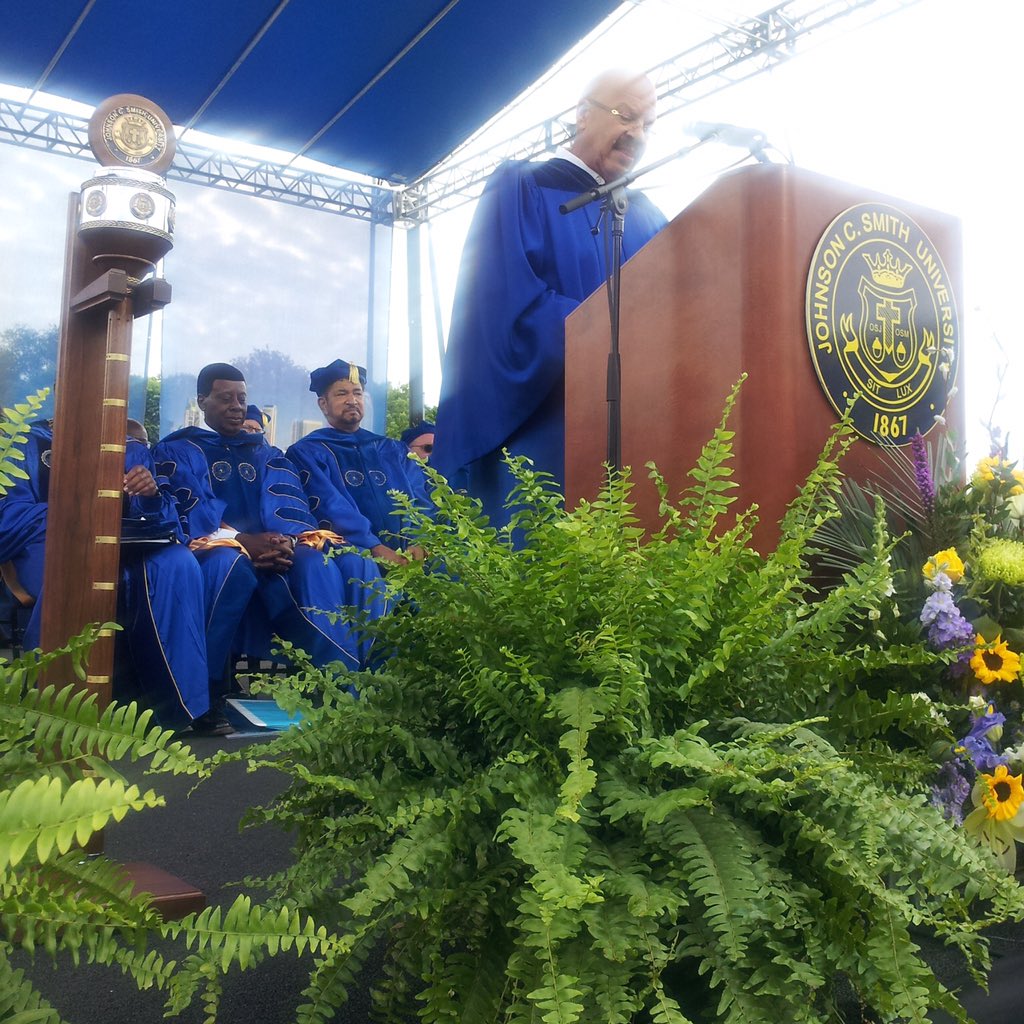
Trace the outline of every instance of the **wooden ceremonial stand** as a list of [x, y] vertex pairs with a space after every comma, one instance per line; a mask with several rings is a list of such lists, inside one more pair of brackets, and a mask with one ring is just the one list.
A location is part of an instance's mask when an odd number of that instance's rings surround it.
[[[100, 104], [90, 123], [90, 140], [98, 160], [114, 168], [85, 183], [81, 196], [73, 193], [69, 202], [44, 571], [41, 643], [43, 651], [57, 649], [90, 624], [112, 622], [116, 619], [132, 328], [134, 320], [170, 302], [170, 284], [154, 275], [156, 262], [171, 248], [173, 200], [156, 174], [173, 158], [173, 136], [165, 113], [141, 97], [121, 95]], [[138, 892], [149, 892], [157, 909], [169, 920], [203, 908], [207, 901], [199, 890], [153, 865], [125, 864]], [[104, 629], [88, 654], [83, 682], [70, 683], [95, 694], [101, 709], [111, 701], [114, 652], [113, 630]], [[97, 145], [103, 135], [126, 143], [134, 160], [149, 141], [166, 141], [147, 172], [118, 160], [115, 144]], [[76, 678], [65, 657], [47, 665], [40, 685], [63, 685]], [[101, 833], [89, 852], [102, 849]]]

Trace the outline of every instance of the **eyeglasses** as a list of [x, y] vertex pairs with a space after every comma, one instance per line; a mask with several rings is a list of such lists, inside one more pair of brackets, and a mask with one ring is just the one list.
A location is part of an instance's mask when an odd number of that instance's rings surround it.
[[621, 111], [614, 107], [610, 107], [591, 97], [586, 100], [593, 105], [613, 116], [626, 128], [641, 128], [647, 135], [653, 131], [654, 120], [645, 121], [638, 115]]
[[425, 454], [431, 454], [433, 450], [434, 445], [431, 443], [425, 443], [423, 444], [410, 444], [408, 447], [422, 450]]

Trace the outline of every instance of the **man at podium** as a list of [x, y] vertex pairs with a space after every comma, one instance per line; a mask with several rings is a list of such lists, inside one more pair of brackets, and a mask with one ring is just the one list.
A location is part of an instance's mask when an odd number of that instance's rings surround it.
[[[631, 171], [641, 157], [655, 116], [656, 93], [648, 77], [614, 69], [594, 79], [577, 105], [576, 133], [571, 143], [546, 162], [507, 161], [494, 173], [481, 196], [463, 253], [442, 380], [433, 464], [455, 486], [480, 499], [493, 526], [506, 525], [511, 511], [504, 506], [513, 481], [502, 461], [502, 449], [531, 458], [535, 469], [551, 474], [561, 487], [564, 479], [564, 319], [608, 278], [611, 253], [610, 223], [600, 225], [601, 207], [595, 202], [562, 216], [558, 207], [579, 194]], [[667, 224], [664, 215], [642, 194], [630, 191], [622, 254], [627, 260]]]

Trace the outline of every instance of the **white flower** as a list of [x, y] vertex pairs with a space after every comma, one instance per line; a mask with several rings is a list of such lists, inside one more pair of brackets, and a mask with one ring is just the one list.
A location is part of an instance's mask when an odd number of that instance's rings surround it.
[[1012, 496], [1007, 499], [1006, 506], [1009, 516], [1019, 525], [1024, 525], [1024, 494], [1018, 494]]
[[933, 701], [928, 694], [921, 692], [916, 692], [911, 695], [912, 700], [916, 703], [927, 705], [930, 709], [931, 718], [943, 726], [948, 726], [948, 721], [934, 705]]

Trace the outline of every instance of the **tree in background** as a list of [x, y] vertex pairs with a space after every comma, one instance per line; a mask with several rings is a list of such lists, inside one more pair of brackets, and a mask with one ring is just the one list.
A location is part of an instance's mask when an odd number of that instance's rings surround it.
[[[27, 394], [32, 394], [46, 388], [52, 391], [40, 410], [40, 418], [53, 417], [53, 391], [56, 381], [59, 331], [57, 323], [38, 330], [23, 324], [17, 324], [0, 331], [0, 406], [12, 406]], [[151, 439], [159, 438], [160, 377], [152, 378], [147, 382], [140, 376], [132, 376], [129, 383], [130, 415], [142, 418]]]
[[143, 422], [151, 442], [155, 442], [160, 436], [160, 405], [161, 383], [160, 376], [148, 378], [145, 384], [145, 401]]
[[[42, 329], [35, 329], [23, 324], [16, 324], [0, 331], [0, 405], [12, 406], [26, 395], [54, 386], [57, 366], [58, 326], [54, 324]], [[52, 393], [40, 411], [43, 417], [52, 416], [53, 398]]]
[[[388, 437], [399, 438], [405, 429], [410, 426], [409, 404], [409, 384], [394, 385], [389, 382], [387, 388], [386, 411], [386, 426], [385, 433]], [[433, 422], [436, 418], [437, 406], [432, 406], [424, 408], [424, 419]]]

